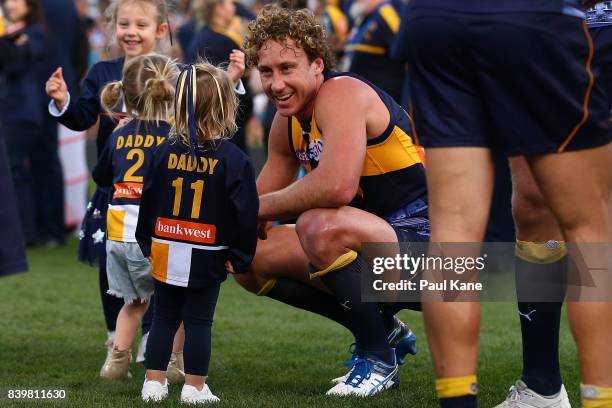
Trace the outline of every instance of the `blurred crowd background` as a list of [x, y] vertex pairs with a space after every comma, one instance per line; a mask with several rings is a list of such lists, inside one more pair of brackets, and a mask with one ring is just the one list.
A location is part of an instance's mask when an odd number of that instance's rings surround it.
[[[28, 246], [62, 246], [68, 234], [77, 230], [86, 210], [88, 192], [91, 188], [89, 171], [95, 163], [95, 126], [85, 132], [74, 132], [59, 125], [46, 111], [49, 100], [44, 91], [44, 84], [54, 70], [61, 65], [72, 98], [78, 97], [80, 85], [90, 66], [98, 61], [119, 57], [119, 50], [113, 47], [105, 16], [110, 0], [1, 0], [3, 13], [0, 38], [0, 135], [6, 142], [25, 239]], [[401, 44], [394, 44], [396, 35], [400, 29], [403, 0], [282, 0], [284, 7], [309, 8], [320, 20], [329, 34], [328, 39], [336, 52], [336, 70], [353, 72], [378, 85], [409, 111], [407, 67], [401, 59]], [[181, 62], [193, 62], [200, 56], [217, 65], [226, 63], [232, 49], [240, 48], [249, 22], [269, 0], [170, 0], [171, 43], [165, 51]], [[243, 81], [247, 86], [247, 92], [240, 100], [239, 131], [232, 140], [253, 158], [255, 166], [259, 168], [265, 159], [267, 133], [274, 115], [274, 109], [263, 94], [256, 70], [247, 70]], [[500, 158], [492, 217], [499, 220], [490, 227], [488, 240], [513, 241], [514, 235], [509, 203], [510, 185], [506, 161]], [[32, 15], [27, 18], [28, 24], [40, 24], [44, 33], [39, 39], [33, 34], [15, 39], [5, 30], [10, 24], [10, 7], [20, 2], [26, 3]], [[31, 49], [27, 58], [3, 51], [3, 42], [28, 41]]]

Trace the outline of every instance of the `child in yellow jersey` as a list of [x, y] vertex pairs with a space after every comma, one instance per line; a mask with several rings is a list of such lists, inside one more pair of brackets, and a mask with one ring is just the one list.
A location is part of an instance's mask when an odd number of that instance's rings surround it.
[[100, 372], [101, 378], [114, 379], [128, 376], [131, 357], [131, 348], [135, 338], [137, 328], [148, 307], [153, 291], [150, 262], [142, 253], [136, 241], [135, 232], [143, 186], [148, 176], [147, 171], [153, 150], [166, 139], [171, 128], [167, 121], [174, 97], [174, 86], [179, 70], [175, 62], [164, 56], [152, 54], [132, 58], [124, 64], [123, 80], [108, 83], [103, 89], [101, 95], [102, 105], [110, 114], [123, 98], [129, 119], [127, 123], [112, 133], [93, 172], [94, 179], [98, 185], [112, 187], [111, 198], [107, 214], [107, 256], [106, 267], [110, 294], [122, 298], [125, 303], [118, 316], [113, 350], [108, 356]]

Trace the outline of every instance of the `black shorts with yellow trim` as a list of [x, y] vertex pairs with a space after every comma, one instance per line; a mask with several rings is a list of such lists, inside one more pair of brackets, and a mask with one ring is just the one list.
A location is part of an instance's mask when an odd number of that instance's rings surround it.
[[421, 199], [417, 199], [407, 205], [388, 215], [383, 217], [391, 226], [396, 233], [399, 242], [425, 242], [429, 241], [430, 235], [430, 224], [428, 216], [428, 206], [426, 201]]
[[597, 71], [593, 66], [594, 48], [586, 23], [578, 17], [553, 13], [467, 13], [415, 7], [409, 15], [404, 41], [410, 66], [412, 104], [411, 108], [416, 129], [415, 139], [425, 147], [487, 147], [511, 156], [540, 154], [584, 149], [605, 145], [611, 141], [611, 131], [608, 126], [610, 113], [606, 96], [598, 84]]

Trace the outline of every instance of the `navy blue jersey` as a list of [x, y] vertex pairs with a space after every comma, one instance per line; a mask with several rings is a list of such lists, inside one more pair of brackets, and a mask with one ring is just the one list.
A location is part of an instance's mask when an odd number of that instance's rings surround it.
[[224, 29], [216, 28], [209, 26], [203, 26], [200, 30], [196, 32], [188, 48], [185, 53], [185, 61], [190, 62], [196, 62], [199, 57], [203, 57], [207, 61], [213, 65], [218, 65], [229, 60], [229, 56], [233, 49], [241, 49], [242, 39], [234, 33]]
[[406, 68], [403, 62], [391, 60], [390, 50], [400, 25], [400, 20], [398, 14], [390, 2], [385, 2], [376, 7], [362, 22], [359, 26], [354, 27], [345, 46], [345, 57], [348, 63], [346, 69], [367, 79], [390, 95], [397, 101], [401, 100], [402, 87], [406, 72]]
[[100, 117], [100, 125], [96, 141], [98, 156], [102, 151], [108, 138], [117, 125], [117, 119], [125, 116], [125, 114], [118, 114], [114, 119], [108, 116], [102, 107], [100, 101], [100, 93], [103, 87], [109, 82], [121, 80], [124, 61], [124, 57], [107, 61], [101, 61], [92, 66], [83, 83], [83, 89], [80, 97], [75, 100], [71, 100], [69, 106], [64, 114], [57, 118], [60, 123], [73, 130], [80, 131], [88, 129], [96, 123]]
[[[45, 57], [44, 30], [38, 23], [27, 27], [23, 31], [9, 37], [0, 37], [0, 116], [4, 124], [28, 123], [34, 126], [40, 126], [43, 120], [42, 97], [41, 87], [43, 86], [38, 76], [41, 60]], [[27, 35], [27, 41], [20, 45], [14, 43], [19, 34]]]
[[136, 237], [144, 255], [152, 257], [152, 274], [155, 280], [178, 286], [200, 287], [221, 283], [227, 276], [224, 264], [227, 260], [231, 261], [236, 272], [245, 272], [254, 257], [256, 245], [257, 218], [259, 204], [253, 168], [247, 156], [229, 141], [217, 141], [216, 146], [196, 149], [194, 157], [190, 153], [189, 149], [175, 137], [171, 137], [159, 146], [154, 153], [142, 197]]
[[579, 15], [580, 0], [412, 0], [409, 7], [416, 7], [442, 9], [455, 11], [475, 13], [494, 13], [535, 12], [562, 13]]
[[154, 149], [166, 139], [170, 131], [170, 125], [163, 121], [143, 121], [135, 119], [112, 133], [92, 173], [94, 181], [99, 185], [105, 187], [113, 187], [107, 215], [107, 239], [123, 242], [136, 242], [135, 231], [138, 218], [140, 199], [151, 160]]
[[[418, 199], [427, 201], [425, 170], [423, 164], [422, 149], [414, 145], [410, 132], [410, 122], [407, 114], [389, 95], [374, 85], [350, 73], [325, 71], [325, 80], [341, 76], [351, 76], [363, 81], [374, 89], [389, 111], [390, 119], [388, 126], [382, 134], [375, 138], [368, 140], [357, 194], [349, 205], [382, 217], [387, 215]], [[325, 137], [317, 125], [314, 111], [310, 121], [301, 121], [296, 117], [289, 118], [289, 146], [304, 169], [309, 172], [316, 168], [325, 144]]]

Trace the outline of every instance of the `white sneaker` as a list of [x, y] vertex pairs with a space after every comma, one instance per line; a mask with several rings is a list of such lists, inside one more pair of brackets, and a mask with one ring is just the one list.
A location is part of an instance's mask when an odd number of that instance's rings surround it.
[[148, 402], [152, 401], [156, 402], [164, 400], [168, 395], [168, 383], [165, 379], [163, 386], [159, 381], [147, 380], [145, 376], [145, 379], [142, 389], [141, 394], [143, 401]]
[[142, 337], [139, 344], [138, 349], [137, 356], [135, 362], [139, 363], [140, 362], [144, 362], [145, 360], [145, 355], [148, 338], [149, 332], [146, 332]]
[[201, 391], [198, 391], [196, 387], [190, 385], [184, 384], [181, 393], [181, 402], [189, 404], [200, 404], [215, 403], [221, 401], [217, 396], [213, 395], [210, 389], [205, 383]]
[[399, 375], [398, 366], [396, 362], [392, 365], [387, 364], [378, 359], [368, 356], [368, 357], [351, 360], [347, 363], [352, 366], [346, 379], [338, 383], [333, 387], [327, 391], [326, 395], [331, 396], [339, 396], [352, 395], [364, 397], [371, 396], [388, 389], [394, 388], [399, 386]]
[[563, 384], [562, 385], [560, 391], [554, 396], [549, 397], [543, 396], [528, 388], [526, 384], [523, 381], [519, 380], [510, 388], [510, 391], [505, 401], [493, 408], [571, 408], [566, 390]]

